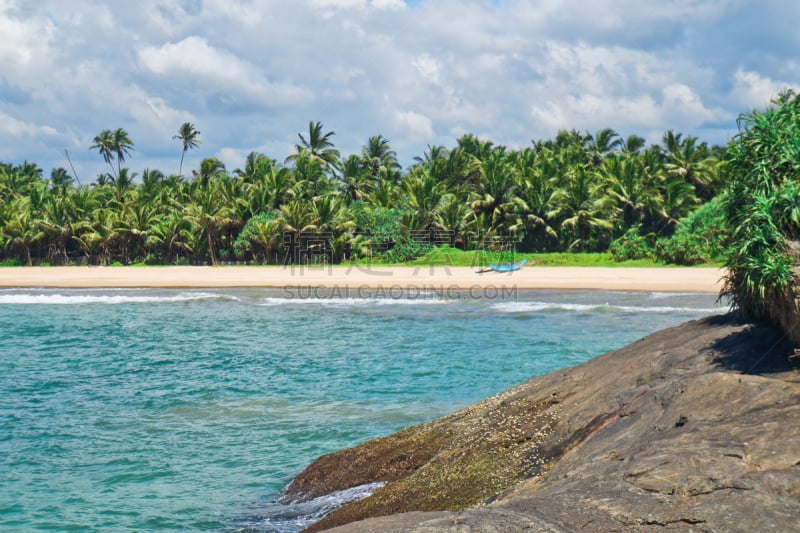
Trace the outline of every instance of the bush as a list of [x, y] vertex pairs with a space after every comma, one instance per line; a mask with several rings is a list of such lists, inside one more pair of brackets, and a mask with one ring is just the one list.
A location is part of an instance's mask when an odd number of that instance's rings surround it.
[[638, 228], [631, 228], [622, 236], [614, 240], [610, 245], [608, 251], [616, 261], [620, 262], [628, 260], [645, 259], [653, 258], [654, 250], [646, 237], [642, 236], [638, 233]]
[[[777, 97], [765, 111], [754, 111], [739, 117], [740, 131], [726, 149], [726, 159], [731, 178], [726, 202], [728, 223], [732, 230], [732, 236], [726, 259], [727, 274], [725, 293], [733, 297], [733, 302], [746, 317], [753, 319], [768, 318], [786, 327], [797, 325], [797, 316], [783, 315], [782, 307], [794, 307], [797, 288], [793, 283], [793, 267], [796, 260], [789, 252], [789, 241], [797, 236], [800, 225], [800, 211], [797, 207], [799, 193], [795, 184], [800, 176], [800, 96], [788, 90]], [[800, 333], [793, 333], [793, 340], [800, 343]]]
[[656, 257], [661, 261], [668, 263], [684, 265], [691, 265], [720, 262], [724, 259], [725, 249], [725, 244], [729, 237], [729, 232], [727, 228], [724, 204], [725, 199], [723, 194], [711, 200], [682, 220], [672, 237], [658, 240], [655, 246]]
[[0, 267], [11, 267], [22, 266], [22, 262], [19, 260], [14, 258], [10, 258], [2, 261], [0, 261]]

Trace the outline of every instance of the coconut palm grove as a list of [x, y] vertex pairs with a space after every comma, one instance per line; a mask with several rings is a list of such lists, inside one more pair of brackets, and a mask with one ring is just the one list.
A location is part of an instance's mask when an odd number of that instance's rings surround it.
[[[181, 124], [171, 142], [176, 143], [176, 175], [149, 168], [136, 172], [129, 167], [135, 160], [135, 143], [123, 128], [103, 130], [88, 148], [106, 161], [109, 171], [96, 176], [92, 183], [80, 183], [64, 168], [53, 168], [48, 176], [34, 162], [0, 163], [0, 259], [5, 265], [214, 264], [222, 263], [275, 264], [307, 260], [335, 262], [369, 259], [393, 262], [409, 261], [430, 252], [434, 246], [487, 251], [498, 243], [517, 252], [610, 252], [617, 260], [652, 257], [662, 261], [686, 264], [718, 261], [721, 253], [720, 196], [729, 182], [723, 147], [711, 147], [694, 137], [667, 130], [661, 143], [647, 146], [643, 138], [606, 129], [596, 132], [560, 131], [554, 139], [533, 141], [527, 148], [513, 150], [467, 134], [453, 146], [431, 146], [407, 168], [401, 167], [388, 139], [378, 134], [366, 140], [361, 153], [343, 155], [335, 148], [335, 134], [319, 122], [310, 122], [292, 153], [278, 156], [250, 152], [243, 168], [229, 169], [212, 156], [190, 171], [182, 166], [187, 150], [202, 150], [202, 136], [192, 123]], [[287, 251], [300, 244], [303, 235], [324, 235], [325, 255], [300, 257]]]
[[790, 91], [779, 95], [766, 110], [743, 114], [739, 121], [740, 133], [724, 147], [710, 146], [695, 137], [667, 130], [660, 144], [646, 145], [644, 138], [603, 129], [595, 133], [562, 130], [553, 139], [532, 141], [529, 147], [512, 150], [467, 133], [453, 147], [430, 146], [407, 168], [402, 168], [388, 138], [378, 135], [368, 138], [359, 154], [342, 155], [335, 147], [335, 134], [319, 122], [310, 122], [292, 153], [277, 158], [252, 151], [243, 168], [229, 169], [212, 156], [184, 175], [183, 164], [187, 150], [202, 149], [202, 134], [190, 123], [181, 124], [171, 142], [179, 142], [178, 175], [147, 168], [138, 173], [127, 166], [135, 159], [135, 143], [123, 128], [102, 130], [88, 147], [108, 164], [108, 172], [98, 174], [92, 183], [80, 183], [65, 168], [54, 168], [47, 177], [35, 163], [0, 163], [0, 257], [3, 265], [216, 264], [223, 263], [272, 264], [374, 260], [389, 262], [411, 261], [442, 247], [466, 250], [510, 249], [514, 252], [601, 252], [619, 261], [641, 258], [679, 264], [726, 262], [731, 271], [729, 292], [744, 303], [773, 288], [783, 292], [791, 276], [791, 258], [783, 252], [786, 239], [797, 233], [798, 96]]

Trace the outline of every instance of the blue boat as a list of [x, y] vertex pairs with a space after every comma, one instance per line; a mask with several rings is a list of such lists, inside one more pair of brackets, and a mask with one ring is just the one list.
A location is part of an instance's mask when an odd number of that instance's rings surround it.
[[518, 270], [524, 266], [528, 259], [524, 259], [518, 262], [514, 263], [489, 264], [486, 269], [479, 271], [482, 272], [494, 271], [503, 273], [510, 272]]

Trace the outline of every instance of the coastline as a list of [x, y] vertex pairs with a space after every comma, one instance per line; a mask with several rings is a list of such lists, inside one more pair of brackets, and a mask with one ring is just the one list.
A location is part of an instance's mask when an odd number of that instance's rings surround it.
[[374, 531], [650, 531], [673, 530], [722, 531], [790, 531], [798, 524], [798, 451], [792, 445], [799, 415], [800, 367], [787, 358], [793, 346], [770, 326], [741, 323], [731, 315], [693, 321], [654, 333], [623, 348], [591, 359], [586, 363], [542, 375], [444, 417], [320, 457], [294, 479], [283, 496], [289, 501], [306, 501], [350, 486], [387, 482], [364, 499], [349, 503], [303, 530], [366, 533]]
[[472, 267], [426, 266], [350, 266], [230, 266], [210, 267], [206, 266], [82, 267], [0, 267], [0, 288], [270, 288], [274, 289], [309, 288], [441, 291], [535, 289], [648, 291], [718, 293], [723, 285], [724, 269], [714, 268], [542, 267], [529, 267], [510, 273], [485, 272], [480, 274]]

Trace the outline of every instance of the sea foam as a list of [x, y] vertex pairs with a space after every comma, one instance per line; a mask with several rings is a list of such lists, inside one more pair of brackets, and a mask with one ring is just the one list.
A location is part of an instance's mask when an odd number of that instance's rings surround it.
[[139, 303], [163, 303], [218, 299], [231, 300], [238, 300], [236, 296], [205, 292], [182, 292], [175, 294], [153, 295], [123, 293], [103, 294], [92, 293], [50, 292], [45, 293], [27, 292], [17, 293], [0, 293], [0, 305], [69, 305], [92, 304], [110, 304], [108, 305]]

